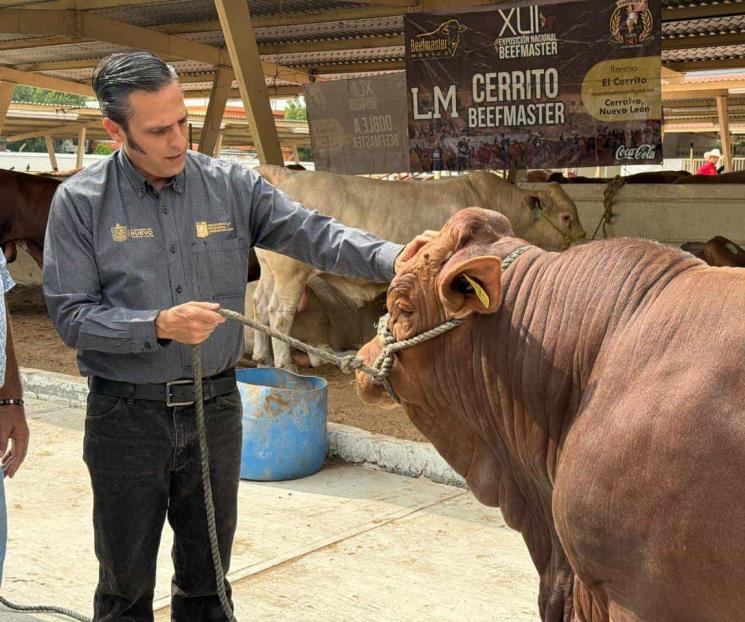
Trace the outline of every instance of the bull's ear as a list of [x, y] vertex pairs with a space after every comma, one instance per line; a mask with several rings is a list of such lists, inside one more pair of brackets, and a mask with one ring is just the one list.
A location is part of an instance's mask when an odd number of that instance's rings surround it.
[[438, 291], [448, 317], [458, 319], [469, 316], [474, 313], [493, 313], [499, 308], [501, 301], [501, 261], [498, 257], [490, 256], [479, 256], [460, 262], [453, 260], [446, 264], [440, 277]]

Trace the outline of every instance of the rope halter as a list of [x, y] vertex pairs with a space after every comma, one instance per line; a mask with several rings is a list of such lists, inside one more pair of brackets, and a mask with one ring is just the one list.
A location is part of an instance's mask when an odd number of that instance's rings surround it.
[[[433, 328], [413, 337], [400, 341], [396, 341], [389, 327], [390, 317], [388, 313], [380, 318], [377, 327], [377, 335], [381, 342], [382, 346], [380, 353], [371, 366], [374, 371], [371, 375], [373, 383], [383, 386], [394, 401], [400, 404], [400, 399], [391, 385], [389, 377], [393, 369], [395, 354], [400, 351], [430, 340], [451, 330], [463, 323], [466, 319], [452, 319], [438, 325]], [[529, 245], [522, 245], [502, 260], [501, 267], [503, 273], [514, 263], [519, 256], [533, 247]]]

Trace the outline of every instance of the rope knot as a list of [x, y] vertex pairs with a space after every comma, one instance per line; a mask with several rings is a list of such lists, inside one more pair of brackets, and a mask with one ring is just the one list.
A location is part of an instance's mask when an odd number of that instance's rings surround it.
[[351, 354], [340, 357], [339, 364], [340, 369], [343, 373], [350, 374], [354, 372], [362, 366], [363, 362], [362, 360], [356, 357], [356, 355]]

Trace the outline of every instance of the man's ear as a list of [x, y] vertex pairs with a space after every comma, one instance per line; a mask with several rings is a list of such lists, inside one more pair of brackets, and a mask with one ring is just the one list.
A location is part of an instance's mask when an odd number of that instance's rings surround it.
[[104, 128], [111, 138], [113, 140], [119, 144], [124, 144], [124, 133], [123, 129], [119, 124], [107, 117], [104, 117], [102, 123]]
[[501, 259], [494, 256], [478, 256], [466, 260], [458, 261], [456, 256], [446, 264], [439, 279], [438, 292], [449, 319], [459, 319], [467, 317], [475, 313], [493, 313], [499, 308], [501, 301]]

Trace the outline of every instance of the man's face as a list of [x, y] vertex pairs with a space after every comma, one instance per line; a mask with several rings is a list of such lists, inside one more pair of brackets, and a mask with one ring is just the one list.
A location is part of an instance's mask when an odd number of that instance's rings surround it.
[[179, 84], [175, 81], [156, 92], [136, 91], [129, 95], [130, 115], [126, 130], [120, 125], [108, 118], [104, 119], [104, 126], [114, 140], [123, 144], [126, 153], [133, 165], [153, 184], [160, 183], [180, 173], [184, 169], [188, 138], [187, 111]]
[[715, 165], [718, 163], [719, 157], [715, 155], [713, 155], [709, 157], [709, 161]]

